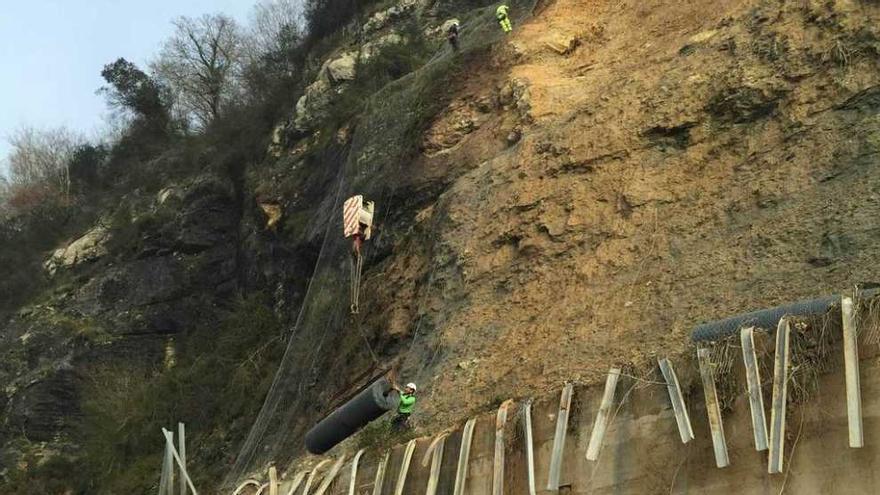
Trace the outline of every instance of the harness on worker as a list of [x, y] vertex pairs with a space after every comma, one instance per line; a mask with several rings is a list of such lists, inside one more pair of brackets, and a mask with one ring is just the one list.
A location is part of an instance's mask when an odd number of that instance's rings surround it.
[[344, 236], [353, 238], [352, 252], [350, 258], [350, 268], [351, 272], [350, 285], [351, 314], [358, 314], [361, 277], [363, 265], [363, 259], [361, 248], [364, 242], [370, 239], [374, 209], [374, 202], [365, 202], [360, 194], [347, 199], [343, 206]]

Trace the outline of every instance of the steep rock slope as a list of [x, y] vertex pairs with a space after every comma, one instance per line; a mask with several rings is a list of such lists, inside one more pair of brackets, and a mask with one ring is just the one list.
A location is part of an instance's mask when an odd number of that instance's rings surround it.
[[[636, 1], [558, 0], [527, 8], [514, 1], [514, 32], [502, 40], [488, 8], [454, 9], [442, 2], [414, 2], [368, 22], [371, 43], [392, 34], [392, 22], [414, 16], [433, 34], [451, 11], [461, 15], [463, 52], [453, 56], [439, 39], [425, 67], [384, 87], [358, 114], [333, 127], [316, 92], [343, 106], [357, 80], [337, 62], [362, 46], [343, 46], [320, 62], [312, 92], [272, 137], [269, 158], [249, 165], [243, 177], [228, 173], [227, 160], [242, 167], [243, 157], [218, 157], [191, 177], [127, 195], [104, 219], [71, 239], [55, 260], [53, 287], [3, 323], [4, 439], [7, 450], [76, 452], [83, 439], [68, 437], [82, 417], [83, 388], [94, 388], [92, 369], [128, 370], [162, 386], [161, 397], [191, 397], [189, 407], [171, 407], [161, 421], [192, 420], [198, 425], [190, 438], [198, 480], [210, 487], [217, 473], [259, 469], [302, 452], [302, 435], [364, 376], [397, 358], [404, 378], [418, 382], [422, 393], [414, 423], [423, 432], [441, 429], [502, 399], [540, 394], [566, 380], [594, 383], [612, 363], [647, 371], [656, 355], [681, 353], [694, 323], [784, 301], [832, 292], [877, 276], [880, 188], [876, 161], [880, 147], [879, 5], [865, 1]], [[348, 315], [348, 246], [339, 229], [339, 199], [360, 192], [378, 201], [377, 235], [368, 247], [360, 315]], [[204, 382], [217, 368], [199, 368], [222, 343], [239, 351], [231, 372]], [[162, 444], [157, 433], [136, 467], [144, 481], [155, 478]], [[227, 418], [219, 407], [201, 411], [202, 399], [228, 390], [240, 414]], [[280, 361], [279, 377], [242, 456], [235, 457]], [[236, 297], [256, 294], [268, 301], [236, 311]], [[266, 229], [266, 211], [280, 215], [276, 229]], [[230, 426], [211, 430], [204, 425], [219, 418]], [[173, 154], [156, 160], [177, 169]], [[23, 464], [9, 453], [3, 467]]]
[[18, 436], [32, 443], [63, 439], [80, 418], [80, 389], [87, 370], [123, 363], [133, 372], [173, 358], [175, 336], [206, 320], [204, 306], [229, 298], [237, 285], [237, 241], [238, 215], [231, 184], [215, 176], [205, 176], [178, 187], [165, 189], [155, 197], [133, 194], [82, 237], [55, 252], [47, 262], [47, 270], [54, 273], [52, 287], [5, 323], [0, 346], [3, 352], [2, 372], [7, 400], [2, 431], [7, 440]]
[[683, 350], [693, 324], [776, 303], [838, 291], [858, 281], [876, 279], [878, 194], [877, 157], [880, 134], [877, 117], [878, 7], [868, 2], [648, 2], [561, 0], [544, 5], [484, 62], [468, 67], [451, 103], [427, 132], [425, 153], [414, 168], [427, 185], [453, 178], [434, 205], [421, 213], [417, 239], [394, 253], [370, 302], [391, 335], [418, 333], [413, 353], [405, 353], [405, 372], [426, 384], [418, 425], [428, 428], [462, 417], [461, 405], [474, 410], [505, 397], [527, 395], [570, 379], [593, 382], [613, 363], [648, 369], [654, 356]]
[[[421, 99], [444, 102], [421, 136], [420, 153], [407, 157], [384, 152], [400, 136], [393, 117], [357, 121], [341, 193], [363, 193], [379, 201], [379, 235], [369, 247], [359, 315], [344, 316], [346, 247], [331, 236], [326, 268], [315, 273], [316, 304], [309, 301], [269, 402], [232, 477], [288, 457], [310, 425], [337, 404], [358, 378], [396, 359], [405, 378], [419, 383], [422, 393], [414, 423], [420, 431], [435, 431], [508, 398], [534, 395], [557, 387], [563, 380], [596, 383], [612, 364], [649, 374], [657, 356], [686, 352], [691, 327], [700, 322], [786, 301], [840, 291], [857, 282], [875, 279], [878, 191], [875, 161], [880, 141], [877, 117], [878, 7], [872, 3], [804, 2], [793, 5], [767, 1], [666, 3], [561, 0], [539, 4], [510, 36], [487, 49], [458, 58], [444, 85]], [[402, 79], [379, 94], [373, 113], [396, 108], [391, 104], [430, 76], [438, 56], [412, 77]], [[325, 197], [318, 224], [332, 220], [332, 201]], [[410, 122], [404, 111], [396, 119]]]

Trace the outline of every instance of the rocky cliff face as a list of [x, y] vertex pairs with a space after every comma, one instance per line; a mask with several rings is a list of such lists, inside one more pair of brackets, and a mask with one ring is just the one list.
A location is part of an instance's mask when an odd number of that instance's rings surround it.
[[25, 307], [6, 323], [3, 334], [3, 371], [8, 412], [4, 431], [18, 433], [32, 441], [50, 441], [72, 424], [78, 412], [77, 372], [104, 360], [146, 366], [162, 362], [175, 337], [199, 321], [202, 306], [230, 297], [237, 285], [237, 256], [238, 216], [230, 185], [219, 179], [206, 177], [180, 187], [172, 198], [166, 193], [157, 198], [130, 198], [120, 206], [115, 215], [53, 254], [46, 265], [56, 282], [49, 295], [36, 304]]
[[[594, 381], [614, 363], [650, 368], [654, 356], [681, 350], [693, 324], [789, 300], [836, 292], [875, 275], [878, 193], [875, 167], [878, 133], [875, 101], [878, 34], [871, 22], [879, 15], [875, 5], [849, 2], [781, 4], [770, 2], [689, 3], [556, 1], [525, 23], [461, 84], [454, 99], [435, 122], [420, 164], [425, 172], [447, 165], [463, 172], [441, 195], [427, 228], [438, 246], [423, 266], [433, 271], [431, 287], [419, 286], [404, 254], [388, 271], [427, 302], [420, 308], [382, 286], [376, 305], [394, 315], [407, 311], [430, 318], [432, 344], [410, 359], [411, 369], [420, 370], [422, 360], [440, 355], [418, 379], [430, 381], [422, 425], [453, 417], [463, 396], [517, 396], [570, 379]], [[558, 38], [574, 40], [575, 50], [561, 54], [552, 42]]]
[[840, 291], [853, 283], [874, 279], [877, 190], [873, 164], [878, 136], [875, 105], [878, 34], [871, 23], [879, 13], [873, 4], [841, 2], [782, 5], [771, 2], [695, 2], [672, 6], [662, 2], [610, 4], [575, 0], [547, 3], [483, 58], [468, 63], [448, 93], [450, 99], [423, 135], [422, 152], [407, 170], [409, 187], [437, 197], [414, 207], [413, 227], [383, 261], [363, 305], [372, 311], [361, 318], [391, 350], [398, 340], [413, 344], [392, 352], [403, 357], [405, 374], [427, 384], [416, 422], [424, 428], [458, 419], [462, 403], [479, 410], [482, 398], [514, 397], [550, 388], [567, 379], [595, 382], [613, 363], [648, 369], [657, 355], [681, 352], [695, 323], [787, 301]]
[[[518, 14], [511, 36], [455, 56], [435, 37], [437, 50], [417, 72], [390, 85], [355, 117], [331, 132], [321, 127], [333, 105], [358, 91], [356, 58], [400, 41], [397, 25], [414, 15], [429, 34], [454, 13], [463, 20], [463, 44], [496, 28], [488, 10], [459, 10], [408, 2], [377, 13], [360, 30], [365, 37], [326, 55], [289, 119], [275, 131], [266, 160], [249, 166], [244, 178], [209, 172], [170, 183], [154, 194], [131, 194], [98, 222], [46, 255], [54, 287], [3, 324], [0, 375], [5, 383], [3, 437], [66, 446], [71, 427], [82, 415], [80, 390], [90, 369], [109, 362], [146, 370], [167, 369], [187, 351], [187, 335], [195, 327], [214, 327], [238, 295], [260, 292], [285, 331], [249, 348], [249, 354], [291, 346], [285, 368], [302, 400], [288, 407], [292, 419], [277, 447], [289, 458], [303, 430], [326, 411], [335, 395], [378, 364], [401, 359], [403, 375], [424, 390], [414, 422], [422, 430], [444, 427], [496, 400], [554, 389], [563, 379], [593, 383], [613, 364], [647, 369], [656, 355], [682, 352], [694, 323], [789, 300], [834, 292], [877, 276], [880, 191], [876, 159], [880, 150], [879, 7], [873, 2], [663, 1], [555, 0]], [[375, 194], [378, 236], [368, 247], [360, 315], [347, 315], [346, 248], [338, 227], [338, 198], [357, 193]], [[222, 469], [229, 464], [254, 416], [237, 418], [237, 436], [225, 431], [192, 440], [224, 446], [193, 455]], [[322, 314], [321, 325], [295, 324], [310, 281], [317, 295], [305, 315]], [[277, 357], [248, 365], [271, 377], [281, 357]], [[262, 205], [271, 204], [275, 221], [269, 230]], [[406, 139], [415, 143], [403, 152], [391, 151]], [[264, 389], [245, 399], [262, 404]]]
[[[659, 356], [688, 352], [689, 331], [696, 323], [792, 300], [837, 292], [856, 282], [873, 280], [877, 200], [873, 161], [878, 131], [874, 106], [878, 34], [870, 23], [880, 12], [871, 4], [809, 2], [784, 6], [773, 2], [609, 3], [577, 0], [543, 4], [507, 38], [478, 56], [459, 58], [455, 77], [436, 96], [444, 102], [420, 136], [419, 153], [409, 158], [394, 183], [395, 192], [377, 207], [390, 209], [375, 249], [381, 253], [367, 263], [361, 314], [339, 328], [346, 345], [320, 357], [308, 380], [314, 391], [345, 389], [355, 373], [323, 375], [314, 369], [354, 370], [370, 367], [358, 334], [364, 333], [383, 359], [401, 358], [403, 375], [419, 383], [423, 391], [415, 425], [433, 431], [500, 400], [550, 390], [566, 379], [594, 383], [614, 364], [647, 372]], [[329, 401], [301, 410], [317, 419], [333, 402]], [[299, 432], [280, 435], [279, 443], [298, 438]]]

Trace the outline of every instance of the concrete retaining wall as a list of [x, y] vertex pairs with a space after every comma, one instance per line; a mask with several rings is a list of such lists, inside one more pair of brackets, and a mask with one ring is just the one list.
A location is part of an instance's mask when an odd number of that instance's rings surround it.
[[[849, 449], [848, 440], [843, 364], [835, 362], [832, 372], [821, 377], [819, 392], [809, 403], [789, 406], [784, 474], [767, 475], [767, 452], [755, 452], [747, 396], [739, 396], [733, 411], [723, 414], [731, 465], [722, 469], [716, 468], [702, 393], [697, 387], [684, 392], [696, 439], [688, 444], [681, 443], [665, 386], [621, 377], [613, 410], [618, 412], [610, 423], [599, 460], [591, 463], [585, 457], [594, 418], [601, 399], [602, 387], [574, 389], [559, 494], [703, 494], [720, 493], [779, 494], [784, 484], [786, 493], [803, 495], [877, 493], [880, 488], [880, 359], [862, 357], [861, 368], [865, 448]], [[480, 416], [475, 427], [465, 493], [472, 495], [491, 495], [494, 451], [495, 413]], [[558, 394], [534, 402], [532, 419], [538, 494], [548, 494], [547, 480], [559, 401]], [[506, 430], [505, 494], [528, 494], [520, 402], [511, 408]], [[431, 438], [419, 439], [403, 491], [405, 495], [425, 494], [431, 464], [421, 466]], [[437, 494], [453, 494], [461, 437], [461, 428], [447, 438]], [[372, 495], [377, 463], [383, 454], [369, 451], [362, 457], [357, 478], [357, 495]], [[381, 495], [393, 495], [405, 448], [403, 444], [393, 449]], [[347, 463], [328, 493], [336, 495], [348, 495], [351, 465]], [[289, 482], [283, 482], [278, 494], [288, 495]], [[618, 404], [625, 393], [628, 400], [618, 409]]]

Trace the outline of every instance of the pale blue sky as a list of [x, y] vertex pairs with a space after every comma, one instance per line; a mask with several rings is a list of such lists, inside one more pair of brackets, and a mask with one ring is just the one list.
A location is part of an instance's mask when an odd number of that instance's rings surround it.
[[0, 0], [0, 164], [9, 152], [5, 137], [23, 123], [37, 127], [53, 127], [64, 125], [90, 135], [101, 126], [102, 117], [107, 111], [103, 98], [94, 93], [103, 83], [100, 73], [103, 65], [123, 56], [143, 68], [159, 49], [161, 43], [172, 31], [171, 20], [181, 15], [196, 16], [206, 13], [224, 12], [244, 24], [256, 0]]

